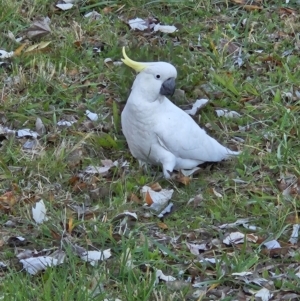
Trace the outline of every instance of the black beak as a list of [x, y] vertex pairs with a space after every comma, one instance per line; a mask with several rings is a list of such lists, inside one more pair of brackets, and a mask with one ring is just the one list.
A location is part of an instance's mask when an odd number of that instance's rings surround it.
[[173, 78], [169, 78], [168, 80], [164, 81], [161, 87], [160, 92], [161, 95], [166, 95], [164, 96], [170, 95], [172, 96], [174, 94], [175, 90], [175, 78], [171, 77]]

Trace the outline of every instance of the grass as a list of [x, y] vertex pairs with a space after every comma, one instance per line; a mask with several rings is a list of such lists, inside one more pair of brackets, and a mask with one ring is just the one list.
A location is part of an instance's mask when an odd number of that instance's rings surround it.
[[[15, 130], [26, 128], [35, 129], [36, 118], [40, 118], [45, 126], [45, 134], [40, 136], [37, 149], [24, 149], [24, 143], [29, 139], [0, 134], [0, 226], [0, 260], [8, 266], [0, 271], [0, 298], [4, 300], [119, 300], [220, 300], [223, 291], [224, 300], [252, 300], [254, 292], [262, 287], [252, 282], [245, 283], [242, 277], [236, 278], [232, 273], [250, 271], [269, 281], [267, 287], [280, 300], [288, 291], [299, 295], [300, 279], [296, 275], [299, 258], [298, 247], [288, 243], [292, 230], [292, 224], [298, 224], [299, 196], [298, 182], [291, 184], [289, 177], [299, 178], [299, 70], [298, 45], [299, 13], [293, 2], [287, 5], [280, 1], [257, 2], [262, 9], [257, 10], [241, 5], [237, 2], [199, 1], [110, 1], [77, 3], [73, 9], [66, 11], [57, 11], [52, 2], [23, 0], [14, 3], [2, 0], [0, 18], [2, 33], [0, 43], [3, 50], [14, 52], [20, 45], [5, 35], [10, 31], [16, 36], [21, 36], [36, 17], [49, 15], [52, 32], [28, 44], [36, 44], [42, 41], [52, 41], [48, 48], [4, 60], [10, 64], [0, 68], [1, 87], [0, 94], [0, 125]], [[244, 150], [238, 159], [212, 165], [206, 164], [187, 186], [160, 180], [161, 187], [175, 190], [173, 197], [174, 211], [161, 220], [144, 209], [140, 189], [143, 185], [155, 182], [160, 172], [158, 168], [150, 167], [147, 172], [142, 171], [130, 154], [120, 127], [120, 114], [128, 96], [134, 75], [127, 67], [103, 63], [105, 58], [120, 61], [122, 45], [127, 45], [128, 56], [140, 61], [153, 61], [162, 60], [171, 62], [178, 70], [177, 88], [185, 91], [185, 97], [177, 105], [192, 103], [198, 98], [208, 97], [210, 102], [195, 118], [199, 125], [206, 128], [208, 133], [229, 147]], [[26, 273], [15, 256], [25, 249], [41, 251], [62, 246], [67, 258], [63, 264], [32, 277]], [[159, 33], [149, 35], [131, 31], [124, 21], [134, 17], [146, 18], [152, 16], [169, 25], [176, 24], [180, 31], [170, 35]], [[230, 229], [219, 229], [218, 225], [235, 222], [239, 218], [250, 218], [253, 225], [260, 227], [253, 233], [259, 237], [258, 242], [227, 246], [220, 242], [231, 232], [252, 233], [240, 225]], [[74, 244], [90, 250], [111, 248], [112, 257], [98, 264], [96, 268], [82, 261], [68, 244], [62, 242], [67, 238]], [[112, 168], [106, 177], [94, 175], [80, 178], [79, 173], [90, 165], [99, 166], [102, 159], [126, 160], [131, 164], [126, 168]], [[31, 216], [31, 208], [40, 199], [44, 200], [49, 220], [37, 226]], [[215, 116], [216, 108], [238, 111], [242, 116], [234, 120]], [[187, 249], [186, 242], [198, 244], [205, 243], [212, 247], [196, 256]], [[272, 239], [280, 241], [283, 250], [266, 253], [262, 243]], [[162, 270], [164, 274], [176, 277], [176, 281], [155, 283], [155, 269]], [[137, 213], [138, 221], [123, 221], [124, 217], [115, 218], [126, 210]], [[242, 67], [234, 63], [232, 47], [241, 47]], [[101, 13], [102, 17], [98, 21], [82, 17], [93, 9]], [[59, 120], [77, 120], [71, 128], [61, 128], [56, 125]], [[85, 109], [99, 114], [100, 118], [94, 122], [86, 120]], [[25, 243], [8, 243], [15, 236], [26, 237]], [[206, 257], [218, 259], [215, 265], [198, 261]], [[83, 216], [73, 206], [90, 208]], [[187, 204], [189, 200], [201, 193], [201, 201]], [[13, 223], [13, 227], [4, 226], [9, 221]], [[52, 251], [44, 251], [40, 254], [46, 255]], [[101, 52], [95, 52], [94, 48], [101, 48]], [[293, 189], [284, 194], [290, 185]], [[14, 196], [7, 200], [7, 193]]]

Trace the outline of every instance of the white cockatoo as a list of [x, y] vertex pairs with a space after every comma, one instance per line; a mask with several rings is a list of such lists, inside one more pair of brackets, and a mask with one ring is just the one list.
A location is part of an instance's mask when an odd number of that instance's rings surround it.
[[123, 62], [130, 67], [139, 72], [136, 77], [132, 86], [131, 92], [121, 116], [122, 129], [127, 141], [131, 154], [141, 163], [149, 163], [162, 166], [165, 178], [170, 178], [171, 174], [173, 170], [192, 169], [205, 162], [217, 162], [239, 154], [239, 152], [232, 151], [218, 143], [215, 139], [211, 137], [202, 129], [198, 125], [189, 115], [174, 104], [165, 95], [173, 95], [175, 88], [175, 80], [177, 76], [177, 72], [174, 66], [165, 62], [136, 62], [127, 57], [124, 46], [123, 48]]

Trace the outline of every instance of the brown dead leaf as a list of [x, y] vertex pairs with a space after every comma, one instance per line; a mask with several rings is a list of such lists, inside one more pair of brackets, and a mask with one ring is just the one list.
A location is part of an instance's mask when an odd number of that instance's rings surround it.
[[62, 238], [61, 235], [53, 230], [50, 230], [52, 238], [56, 240], [60, 240]]
[[160, 222], [156, 225], [158, 225], [158, 227], [164, 230], [167, 230], [168, 228], [167, 224], [163, 223], [164, 222]]
[[147, 191], [145, 195], [145, 201], [149, 207], [150, 206], [153, 204], [153, 201], [150, 195], [149, 191]]
[[244, 9], [248, 11], [252, 11], [261, 10], [263, 9], [262, 2], [261, 0], [251, 1], [251, 5], [250, 5], [248, 0], [231, 0], [232, 3], [239, 5]]
[[174, 190], [172, 189], [162, 189], [162, 190], [158, 192], [153, 190], [148, 186], [146, 185], [141, 188], [141, 194], [143, 197], [145, 203], [152, 209], [158, 212], [159, 212], [165, 208], [172, 197]]
[[108, 14], [112, 12], [113, 8], [111, 7], [106, 7], [102, 10], [104, 14]]
[[162, 188], [158, 182], [156, 182], [150, 185], [150, 187], [151, 189], [157, 192], [161, 191], [162, 189]]
[[203, 195], [201, 194], [196, 195], [194, 198], [192, 198], [190, 199], [187, 204], [190, 205], [188, 204], [193, 204], [194, 207], [196, 207], [200, 205], [203, 201]]
[[67, 73], [69, 76], [75, 76], [79, 74], [79, 70], [75, 68], [68, 70]]
[[73, 218], [71, 218], [73, 217], [69, 218], [68, 223], [68, 227], [67, 227], [69, 235], [70, 234], [71, 234], [74, 227]]
[[243, 8], [248, 11], [262, 10], [263, 8], [263, 7], [255, 5], [244, 5]]
[[15, 196], [14, 191], [9, 191], [0, 196], [0, 209], [7, 210], [9, 210], [16, 204], [17, 200]]
[[282, 7], [278, 9], [278, 11], [279, 15], [283, 16], [288, 15], [296, 15], [296, 11], [293, 9], [286, 7]]
[[57, 133], [51, 133], [47, 135], [47, 142], [54, 143], [58, 142], [60, 138], [60, 135]]
[[249, 1], [247, 0], [229, 0], [233, 3], [238, 5], [242, 5], [243, 7], [246, 6], [257, 6], [261, 7], [262, 3], [262, 0], [259, 0], [251, 1], [251, 5], [248, 5]]
[[87, 190], [88, 186], [88, 184], [84, 182], [77, 182], [76, 185], [73, 186], [73, 191], [76, 192], [81, 192]]
[[285, 180], [286, 179], [281, 178], [283, 179], [278, 179], [277, 182], [277, 186], [279, 190], [279, 191], [283, 192], [288, 186], [288, 185]]
[[181, 170], [178, 174], [173, 173], [172, 178], [173, 180], [183, 184], [186, 186], [190, 184], [191, 178], [182, 174]]
[[272, 56], [268, 55], [270, 56], [266, 56], [258, 59], [261, 61], [264, 62], [269, 62], [277, 66], [282, 66], [282, 62]]
[[82, 45], [82, 41], [78, 41], [80, 40], [76, 41], [75, 40], [74, 44], [77, 48], [81, 48]]
[[29, 39], [35, 39], [40, 38], [50, 33], [51, 33], [51, 29], [49, 26], [50, 22], [50, 18], [48, 17], [40, 17], [33, 21], [32, 25], [27, 29], [23, 32]]
[[139, 196], [135, 195], [137, 194], [131, 193], [129, 197], [129, 201], [134, 202], [139, 204], [143, 202], [137, 197]]
[[70, 168], [74, 168], [80, 166], [82, 162], [83, 158], [83, 149], [81, 147], [77, 147], [70, 152], [67, 157], [67, 163]]
[[226, 50], [230, 55], [239, 52], [240, 48], [237, 44], [233, 42], [226, 39], [221, 39], [220, 42], [219, 47], [222, 49]]
[[258, 237], [257, 241], [255, 242], [258, 244], [262, 244], [265, 240], [265, 238], [263, 237]]
[[75, 186], [80, 180], [81, 179], [77, 176], [74, 176], [69, 179], [69, 183], [71, 186]]
[[186, 176], [183, 176], [183, 175], [177, 179], [178, 181], [179, 182], [185, 185], [186, 186], [190, 184], [191, 178]]
[[214, 289], [220, 285], [220, 283], [216, 283], [212, 284], [208, 289], [207, 292], [208, 292]]
[[293, 212], [291, 213], [286, 217], [285, 222], [288, 224], [298, 224], [300, 223], [300, 219], [298, 214], [297, 212]]
[[231, 2], [233, 2], [235, 4], [245, 5], [246, 3], [246, 1], [244, 0], [231, 0]]
[[242, 97], [240, 100], [242, 103], [250, 101], [255, 99], [255, 97], [254, 96], [251, 96], [247, 97]]
[[25, 43], [20, 46], [14, 51], [14, 55], [16, 56], [20, 56], [22, 51], [27, 44]]
[[40, 196], [33, 193], [29, 193], [29, 194], [24, 196], [22, 199], [22, 203], [29, 204], [35, 204], [40, 198]]
[[290, 248], [288, 247], [285, 247], [281, 248], [275, 248], [270, 250], [266, 249], [263, 249], [261, 252], [262, 254], [267, 255], [271, 257], [276, 257], [286, 255], [290, 250]]
[[246, 237], [247, 237], [247, 241], [253, 242], [256, 243], [258, 239], [258, 236], [257, 236], [253, 234], [247, 234]]
[[50, 41], [44, 41], [42, 42], [41, 42], [37, 44], [32, 45], [27, 48], [24, 53], [29, 54], [31, 54], [39, 52], [45, 51], [50, 43], [52, 42]]

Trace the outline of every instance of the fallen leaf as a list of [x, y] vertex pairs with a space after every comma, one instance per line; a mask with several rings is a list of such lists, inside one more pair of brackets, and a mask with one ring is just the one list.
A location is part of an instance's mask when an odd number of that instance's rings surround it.
[[22, 32], [30, 39], [39, 38], [40, 38], [50, 33], [51, 33], [51, 29], [49, 26], [49, 25], [51, 21], [49, 17], [40, 17], [33, 21], [32, 25], [27, 29]]
[[22, 52], [22, 50], [23, 50], [26, 45], [27, 47], [27, 44], [25, 43], [21, 45], [14, 51], [14, 55], [16, 56], [20, 56]]
[[199, 194], [194, 197], [190, 199], [189, 200], [187, 204], [189, 205], [189, 204], [193, 203], [194, 207], [196, 207], [200, 205], [203, 202], [204, 198], [203, 200], [203, 195], [201, 194]]
[[163, 209], [158, 215], [159, 218], [163, 218], [166, 214], [171, 213], [173, 207], [173, 203], [169, 203], [168, 206]]
[[233, 232], [228, 235], [224, 240], [223, 238], [223, 243], [227, 245], [232, 245], [244, 243], [245, 239], [245, 235], [243, 233], [239, 232]]
[[255, 234], [247, 234], [246, 237], [247, 241], [256, 243], [258, 241], [259, 237], [254, 235]]
[[132, 212], [126, 211], [124, 212], [120, 214], [119, 214], [112, 219], [113, 222], [118, 220], [122, 219], [127, 216], [133, 219], [133, 220], [137, 220], [138, 219], [137, 214]]
[[4, 262], [0, 261], [0, 269], [2, 270], [7, 268], [7, 266]]
[[151, 189], [157, 192], [161, 191], [162, 189], [161, 185], [157, 182], [156, 182], [150, 185], [150, 187]]
[[298, 237], [300, 229], [300, 224], [294, 224], [293, 226], [293, 230], [291, 236], [289, 240], [290, 243], [295, 245], [295, 243], [296, 245], [298, 241]]
[[230, 1], [236, 4], [240, 4], [242, 5], [246, 4], [246, 1], [245, 0], [232, 0]]
[[[112, 7], [108, 7], [108, 6], [104, 8], [103, 7], [103, 11], [102, 9], [103, 13], [107, 14], [112, 12], [113, 8]], [[125, 5], [124, 3], [123, 7]]]
[[242, 276], [242, 277], [251, 275], [254, 273], [250, 272], [235, 272], [237, 273], [233, 273], [230, 275], [237, 276]]
[[45, 50], [45, 48], [52, 42], [50, 41], [42, 41], [44, 42], [40, 42], [40, 43], [29, 46], [29, 47], [23, 52], [27, 54], [31, 53], [35, 53], [40, 51]]
[[222, 194], [221, 194], [215, 190], [215, 188], [212, 189], [212, 190], [215, 196], [219, 198], [222, 198], [223, 197]]
[[149, 192], [148, 190], [145, 195], [144, 199], [147, 205], [150, 206], [153, 204], [153, 201]]
[[225, 224], [219, 226], [220, 229], [225, 229], [235, 227], [249, 222], [249, 218], [241, 218], [243, 219], [238, 219], [237, 221], [233, 223], [229, 223]]
[[160, 270], [156, 270], [156, 279], [155, 284], [158, 284], [160, 280], [162, 280], [166, 282], [173, 281], [177, 280], [176, 279], [175, 277], [164, 275], [164, 273]]
[[86, 110], [86, 116], [92, 121], [97, 121], [98, 119], [98, 114], [94, 113], [90, 112], [92, 111]]
[[155, 31], [159, 31], [165, 33], [172, 33], [177, 31], [178, 30], [175, 26], [171, 25], [173, 26], [166, 25], [156, 24], [153, 29]]
[[292, 15], [296, 16], [296, 10], [286, 7], [282, 7], [278, 9], [278, 11], [281, 16], [286, 15]]
[[141, 190], [141, 194], [142, 194], [145, 200], [148, 207], [150, 202], [151, 203], [150, 208], [156, 211], [160, 211], [171, 198], [173, 194], [174, 190], [172, 188], [171, 190], [163, 189], [161, 191], [157, 192], [152, 189], [148, 186], [143, 186]]
[[140, 204], [142, 202], [138, 197], [136, 194], [132, 193], [131, 192], [129, 199], [130, 201]]
[[4, 209], [9, 210], [16, 204], [17, 200], [15, 196], [14, 191], [9, 191], [0, 196], [0, 209]]
[[87, 13], [83, 16], [86, 18], [88, 18], [92, 20], [99, 20], [102, 16], [102, 15], [95, 11], [94, 11]]
[[215, 258], [204, 258], [198, 261], [201, 263], [206, 262], [208, 262], [212, 264], [217, 264], [215, 263], [220, 261]]
[[32, 207], [32, 214], [33, 218], [37, 224], [39, 224], [43, 223], [43, 222], [48, 220], [48, 218], [46, 216], [47, 209], [46, 208], [43, 200], [41, 200], [35, 204], [35, 207]]
[[7, 243], [9, 246], [16, 247], [20, 247], [24, 246], [29, 243], [28, 242], [24, 237], [20, 236], [11, 236], [13, 237], [9, 237], [8, 241], [7, 239]]
[[17, 137], [20, 138], [27, 137], [36, 138], [40, 135], [38, 133], [29, 129], [20, 129], [22, 130], [18, 130], [17, 133]]
[[58, 259], [48, 256], [39, 256], [37, 257], [33, 257], [26, 259], [21, 259], [20, 261], [23, 265], [23, 267], [29, 274], [34, 275], [40, 271], [44, 270], [48, 267], [50, 267], [57, 266], [59, 263]]
[[158, 227], [164, 230], [167, 230], [168, 228], [167, 224], [163, 223], [164, 222], [160, 222], [156, 225], [158, 225]]
[[71, 234], [74, 227], [73, 218], [69, 218], [68, 222], [67, 226], [68, 225], [67, 229], [69, 234]]
[[255, 295], [256, 298], [260, 298], [261, 301], [267, 301], [271, 299], [273, 295], [274, 294], [271, 294], [269, 290], [267, 288], [263, 288], [259, 290]]
[[76, 124], [76, 121], [72, 121], [60, 120], [62, 121], [58, 121], [57, 124], [58, 126], [67, 127], [71, 127], [75, 122]]
[[277, 248], [281, 248], [280, 243], [279, 245], [278, 241], [274, 240], [270, 240], [272, 241], [269, 241], [262, 244], [269, 250]]
[[[150, 28], [150, 25], [144, 20], [140, 18], [134, 18], [136, 19], [132, 19], [128, 21], [128, 23], [131, 29], [136, 30], [144, 31], [146, 29]], [[154, 26], [155, 25], [151, 26], [154, 27]]]
[[35, 125], [36, 128], [36, 132], [39, 133], [37, 134], [41, 136], [45, 134], [46, 133], [46, 129], [45, 126], [42, 121], [41, 118], [37, 117]]
[[8, 52], [4, 50], [0, 50], [0, 58], [2, 59], [9, 58], [14, 56], [14, 52], [12, 51], [13, 52]]
[[259, 60], [263, 62], [268, 62], [274, 64], [276, 66], [282, 66], [283, 64], [280, 60], [270, 55], [264, 57], [260, 57]]
[[103, 166], [91, 166], [91, 165], [86, 167], [83, 172], [89, 174], [98, 174], [102, 176], [106, 176], [111, 168], [116, 166], [116, 163], [110, 160], [101, 160], [101, 164], [102, 162]]
[[185, 185], [189, 185], [191, 180], [192, 179], [188, 176], [185, 176], [181, 170], [180, 169], [179, 173], [173, 173], [171, 179], [178, 182], [183, 184]]
[[73, 5], [72, 3], [62, 3], [60, 4], [56, 4], [56, 8], [57, 7], [62, 10], [65, 11], [70, 9], [74, 6]]
[[218, 117], [233, 118], [237, 118], [241, 117], [241, 114], [237, 113], [239, 112], [233, 111], [229, 111], [226, 109], [219, 109], [215, 110], [215, 111]]
[[83, 253], [80, 257], [83, 260], [90, 263], [93, 267], [94, 266], [100, 261], [106, 260], [106, 259], [110, 258], [112, 254], [111, 253], [110, 249], [107, 249], [103, 251], [87, 251]]
[[185, 110], [186, 113], [192, 116], [194, 116], [199, 110], [207, 105], [209, 101], [208, 99], [197, 99], [193, 105], [191, 109], [187, 110]]
[[191, 253], [195, 255], [199, 255], [200, 253], [211, 249], [211, 246], [207, 243], [198, 244], [186, 243], [187, 246]]
[[244, 5], [243, 7], [244, 9], [249, 11], [262, 10], [263, 8], [263, 7], [255, 5]]

